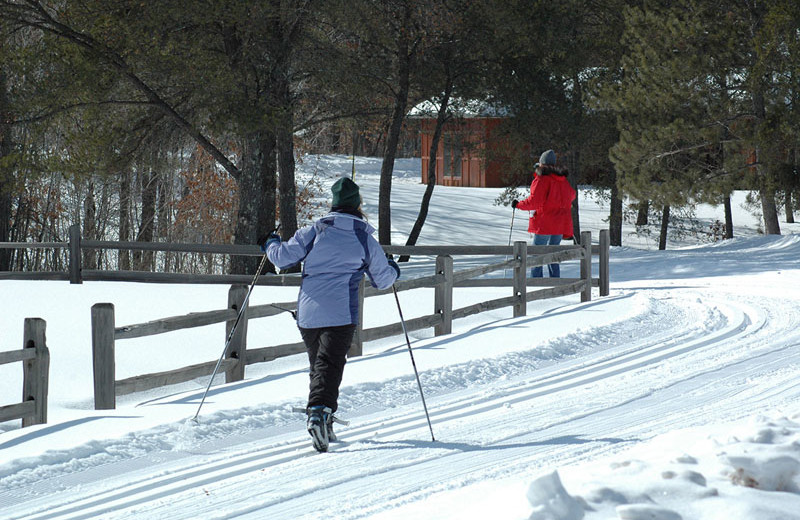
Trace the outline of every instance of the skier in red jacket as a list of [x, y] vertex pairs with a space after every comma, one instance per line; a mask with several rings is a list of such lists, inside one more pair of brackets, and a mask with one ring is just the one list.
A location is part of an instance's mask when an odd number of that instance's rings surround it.
[[[531, 185], [529, 197], [521, 201], [512, 200], [512, 207], [531, 211], [528, 230], [533, 236], [533, 245], [558, 245], [563, 237], [573, 237], [573, 229], [571, 207], [576, 193], [567, 180], [567, 170], [556, 167], [556, 153], [552, 150], [547, 150], [541, 155], [540, 160], [535, 166], [535, 172], [533, 181]], [[549, 277], [560, 277], [560, 266], [557, 262], [548, 266]], [[531, 277], [543, 277], [542, 265], [531, 268]]]

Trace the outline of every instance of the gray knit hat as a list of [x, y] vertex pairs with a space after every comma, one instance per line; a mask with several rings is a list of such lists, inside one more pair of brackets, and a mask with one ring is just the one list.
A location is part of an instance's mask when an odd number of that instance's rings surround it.
[[350, 179], [346, 177], [342, 177], [334, 183], [331, 189], [333, 196], [332, 207], [339, 207], [356, 209], [360, 206], [361, 202], [358, 185]]
[[541, 154], [539, 161], [535, 164], [534, 169], [542, 165], [556, 165], [556, 156], [555, 152], [551, 149], [549, 149]]

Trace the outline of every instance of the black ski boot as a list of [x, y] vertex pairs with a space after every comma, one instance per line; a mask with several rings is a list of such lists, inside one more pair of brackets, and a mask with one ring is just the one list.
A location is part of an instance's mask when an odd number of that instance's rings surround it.
[[326, 452], [330, 441], [329, 432], [332, 432], [332, 410], [328, 407], [318, 405], [309, 407], [308, 412], [307, 429], [312, 439], [312, 443], [315, 449], [320, 452]]
[[337, 442], [338, 440], [333, 428], [334, 418], [333, 414], [330, 414], [328, 418], [327, 424], [327, 428], [328, 438], [329, 442]]

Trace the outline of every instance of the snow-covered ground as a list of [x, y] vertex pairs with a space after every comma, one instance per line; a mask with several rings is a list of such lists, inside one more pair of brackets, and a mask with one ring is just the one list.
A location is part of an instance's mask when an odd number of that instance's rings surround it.
[[[18, 421], [0, 423], [0, 518], [285, 519], [536, 519], [547, 520], [800, 519], [800, 241], [799, 226], [783, 225], [784, 236], [759, 236], [757, 220], [742, 209], [743, 193], [734, 200], [736, 239], [713, 244], [688, 237], [661, 252], [626, 226], [623, 246], [611, 250], [611, 295], [581, 304], [578, 295], [528, 303], [527, 316], [513, 319], [510, 307], [457, 320], [450, 335], [435, 338], [430, 330], [410, 334], [435, 436], [432, 441], [403, 336], [365, 344], [365, 356], [351, 359], [345, 370], [339, 414], [351, 423], [337, 428], [341, 440], [324, 455], [312, 450], [302, 417], [290, 408], [304, 403], [307, 379], [304, 355], [248, 367], [245, 382], [213, 386], [197, 424], [186, 421], [195, 414], [208, 379], [120, 398], [116, 411], [92, 410], [90, 307], [97, 302], [113, 302], [118, 325], [225, 307], [227, 287], [119, 283], [1, 282], [0, 350], [20, 349], [24, 317], [45, 318], [51, 367], [49, 424], [21, 429]], [[501, 190], [437, 187], [420, 244], [508, 244], [511, 209], [492, 205]], [[224, 344], [223, 325], [117, 342], [117, 378], [216, 360]], [[393, 242], [401, 245], [416, 216], [424, 186], [419, 184], [419, 161], [399, 160], [392, 195]], [[289, 315], [284, 314], [250, 322], [247, 342], [254, 348], [301, 340]], [[367, 212], [376, 222], [379, 160], [358, 158], [356, 166]], [[301, 171], [321, 171], [325, 187], [352, 168], [346, 157], [308, 157]], [[581, 192], [581, 224], [597, 238], [609, 210], [586, 190]], [[365, 320], [368, 327], [398, 321], [395, 299], [383, 296], [366, 300]], [[0, 406], [17, 402], [21, 393], [21, 363], [0, 366]], [[434, 304], [431, 290], [399, 293], [405, 319], [430, 313]], [[507, 289], [456, 289], [454, 307], [509, 295]], [[292, 301], [296, 288], [256, 287], [252, 304]], [[402, 266], [405, 279], [433, 273], [432, 258]], [[517, 212], [512, 239], [528, 240], [526, 215]], [[722, 209], [700, 206], [696, 216], [705, 222], [722, 219]], [[563, 276], [577, 276], [575, 262], [563, 265]]]

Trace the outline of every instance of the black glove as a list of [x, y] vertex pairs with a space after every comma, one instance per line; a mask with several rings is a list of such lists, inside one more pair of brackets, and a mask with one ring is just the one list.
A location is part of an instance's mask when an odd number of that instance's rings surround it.
[[268, 235], [264, 237], [259, 238], [258, 242], [261, 248], [262, 252], [266, 253], [268, 247], [270, 243], [274, 242], [281, 243], [281, 238], [277, 233], [273, 232]]
[[393, 259], [389, 259], [388, 262], [389, 266], [393, 268], [396, 271], [398, 280], [400, 277], [400, 269], [398, 265]]
[[513, 209], [516, 209], [517, 205], [518, 205], [519, 201], [515, 199], [516, 200], [512, 200], [511, 205]]

